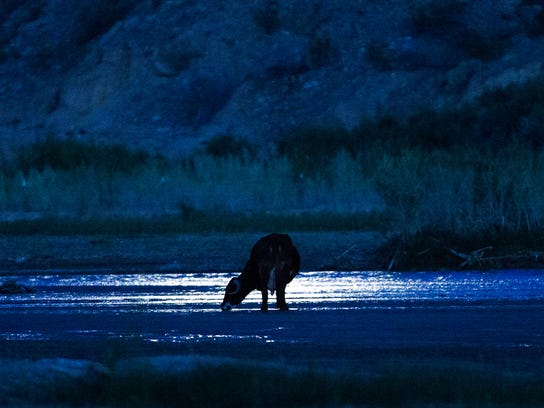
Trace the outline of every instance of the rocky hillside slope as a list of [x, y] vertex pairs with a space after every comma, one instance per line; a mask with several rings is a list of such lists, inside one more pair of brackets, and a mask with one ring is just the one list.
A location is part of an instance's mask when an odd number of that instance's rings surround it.
[[487, 89], [525, 81], [543, 73], [544, 49], [544, 13], [542, 0], [350, 0], [257, 0], [230, 2], [209, 0], [4, 0], [0, 5], [0, 154], [8, 158], [17, 146], [50, 135], [120, 143], [173, 156], [188, 155], [212, 137], [226, 134], [244, 138], [266, 149], [274, 139], [299, 127], [322, 125], [351, 128], [366, 119], [382, 115], [402, 116], [426, 107], [455, 106], [473, 99]]

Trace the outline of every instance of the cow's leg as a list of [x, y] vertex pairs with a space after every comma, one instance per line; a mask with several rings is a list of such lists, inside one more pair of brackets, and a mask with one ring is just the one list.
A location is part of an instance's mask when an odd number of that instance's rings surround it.
[[286, 286], [284, 285], [278, 285], [276, 297], [277, 303], [277, 308], [283, 311], [287, 311], [288, 309], [285, 298], [285, 290]]
[[262, 311], [264, 312], [268, 310], [268, 292], [266, 288], [261, 291], [262, 295], [262, 299], [261, 310]]
[[259, 269], [259, 276], [261, 283], [261, 290], [262, 298], [261, 311], [264, 311], [263, 312], [268, 310], [268, 287], [267, 289], [268, 279], [269, 273], [267, 273], [267, 268], [262, 265], [261, 265]]

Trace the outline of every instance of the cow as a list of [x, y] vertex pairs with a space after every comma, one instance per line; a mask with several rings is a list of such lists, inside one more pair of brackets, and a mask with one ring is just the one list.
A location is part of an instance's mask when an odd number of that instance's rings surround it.
[[241, 303], [249, 293], [256, 289], [261, 291], [262, 297], [261, 311], [268, 311], [268, 289], [273, 295], [276, 290], [277, 308], [286, 312], [288, 308], [285, 298], [285, 287], [298, 274], [300, 266], [300, 256], [289, 235], [273, 233], [258, 240], [251, 250], [250, 257], [240, 275], [231, 279], [226, 288], [224, 298], [220, 308], [224, 311], [230, 311], [232, 307]]

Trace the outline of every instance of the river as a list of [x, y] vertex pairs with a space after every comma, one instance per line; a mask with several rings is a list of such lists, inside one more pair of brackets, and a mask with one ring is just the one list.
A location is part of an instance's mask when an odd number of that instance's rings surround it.
[[224, 288], [234, 273], [118, 273], [102, 270], [53, 270], [22, 273], [11, 277], [37, 291], [31, 295], [0, 295], [0, 355], [11, 358], [53, 356], [103, 359], [133, 355], [198, 353], [296, 362], [358, 366], [397, 356], [423, 356], [427, 358], [465, 358], [503, 363], [542, 364], [544, 354], [544, 272], [540, 271], [386, 272], [350, 271], [301, 272], [287, 288], [287, 301], [291, 310], [260, 312], [260, 293], [254, 292], [231, 312], [220, 312]]

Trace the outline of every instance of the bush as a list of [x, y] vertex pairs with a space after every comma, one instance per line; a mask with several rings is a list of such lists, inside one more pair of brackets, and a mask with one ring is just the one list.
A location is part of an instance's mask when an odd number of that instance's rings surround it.
[[121, 20], [132, 11], [139, 1], [131, 0], [99, 0], [89, 2], [84, 4], [79, 11], [77, 19], [76, 29], [73, 34], [76, 45], [83, 46], [98, 37], [110, 30], [119, 20]]
[[454, 43], [470, 57], [484, 61], [491, 61], [502, 56], [505, 51], [511, 43], [508, 39], [494, 38], [489, 38], [472, 29], [466, 28], [460, 34]]
[[484, 35], [464, 25], [461, 18], [464, 9], [469, 2], [465, 0], [451, 0], [435, 1], [431, 0], [415, 6], [411, 10], [411, 20], [413, 29], [416, 34], [429, 34], [433, 36], [438, 37], [460, 50], [470, 57], [486, 61], [494, 59], [502, 55], [509, 43], [508, 41], [497, 38], [488, 38]]
[[310, 66], [314, 68], [318, 68], [322, 67], [328, 63], [332, 59], [334, 52], [330, 37], [328, 33], [319, 34], [312, 37], [309, 46], [309, 53], [308, 62]]
[[221, 157], [233, 156], [242, 157], [246, 156], [253, 157], [255, 154], [255, 148], [245, 139], [240, 139], [230, 135], [218, 135], [209, 140], [205, 144], [205, 154], [218, 158]]
[[[513, 140], [517, 140], [520, 134], [523, 122], [528, 118], [538, 116], [544, 111], [544, 76], [529, 80], [523, 84], [512, 84], [502, 88], [489, 91], [482, 95], [474, 106], [477, 124], [476, 135], [480, 135], [479, 140], [486, 139], [499, 146], [504, 146]], [[528, 140], [519, 140], [528, 143], [534, 147], [540, 147], [544, 145], [544, 138], [541, 133]]]
[[411, 9], [411, 18], [412, 24], [416, 33], [426, 33], [442, 35], [446, 32], [451, 31], [458, 25], [457, 19], [462, 13], [467, 4], [466, 0], [445, 0], [437, 1], [429, 0], [416, 6]]
[[474, 149], [461, 152], [450, 152], [437, 150], [429, 154], [420, 149], [407, 149], [396, 155], [384, 155], [377, 163], [374, 181], [378, 192], [385, 200], [396, 230], [404, 234], [411, 234], [423, 230], [445, 230], [454, 232], [487, 231], [495, 229], [517, 231], [543, 227], [544, 220], [544, 190], [538, 187], [544, 182], [543, 151], [535, 151], [519, 145], [512, 145], [498, 152], [487, 153]]
[[540, 132], [541, 118], [544, 111], [544, 77], [539, 77], [522, 84], [513, 84], [501, 89], [493, 89], [488, 91], [474, 101], [456, 108], [445, 108], [437, 110], [428, 109], [422, 110], [406, 118], [395, 118], [386, 116], [363, 122], [351, 131], [339, 128], [312, 127], [299, 129], [277, 142], [278, 152], [288, 158], [296, 175], [302, 174], [306, 176], [317, 177], [327, 173], [332, 159], [339, 151], [344, 150], [355, 158], [376, 146], [387, 152], [397, 154], [405, 148], [421, 148], [429, 152], [439, 149], [462, 151], [467, 148], [488, 151], [497, 151], [513, 144], [520, 144], [536, 148], [544, 147], [544, 138]]
[[312, 128], [302, 128], [297, 130], [288, 136], [279, 140], [277, 144], [278, 151], [281, 156], [285, 156], [291, 163], [295, 177], [308, 177], [317, 178], [325, 176], [329, 171], [333, 160], [338, 153], [342, 150], [350, 152], [354, 152], [351, 133], [341, 128], [334, 128], [314, 127]]
[[538, 77], [521, 84], [512, 84], [503, 88], [491, 89], [472, 102], [456, 108], [447, 108], [436, 110], [428, 109], [422, 110], [405, 119], [399, 119], [386, 117], [364, 122], [352, 131], [342, 143], [349, 145], [352, 152], [360, 152], [375, 144], [379, 144], [389, 151], [398, 151], [403, 148], [417, 146], [427, 150], [442, 149], [480, 148], [486, 150], [497, 151], [515, 143], [519, 143], [536, 148], [544, 147], [544, 137], [537, 129], [540, 123], [541, 114], [544, 110], [544, 77]]
[[275, 0], [266, 0], [265, 5], [261, 8], [253, 10], [253, 20], [256, 26], [262, 30], [265, 34], [270, 35], [280, 27], [279, 8], [278, 2]]
[[[296, 224], [314, 225], [320, 229], [319, 214], [327, 214], [327, 220], [342, 219], [341, 215], [351, 216], [376, 211], [381, 204], [357, 160], [340, 152], [330, 160], [329, 172], [325, 178], [295, 178], [289, 161], [282, 156], [270, 159], [248, 158], [247, 153], [222, 155], [201, 154], [183, 162], [170, 162], [155, 158], [148, 158], [144, 161], [134, 160], [123, 166], [113, 165], [106, 155], [96, 163], [84, 156], [60, 155], [61, 161], [55, 161], [58, 155], [34, 148], [41, 153], [22, 157], [32, 157], [24, 171], [16, 169], [0, 178], [0, 209], [23, 218], [37, 216], [90, 219], [143, 218], [179, 215], [181, 222], [211, 226], [214, 222], [227, 225], [217, 227], [222, 231], [230, 225], [235, 229], [240, 228], [228, 218], [241, 220], [242, 229], [261, 218], [274, 222], [290, 219]], [[332, 228], [328, 221], [326, 229]], [[201, 219], [210, 219], [206, 224]]]
[[7, 19], [12, 12], [20, 6], [21, 6], [21, 1], [19, 0], [4, 0], [0, 5], [0, 22], [2, 22]]
[[375, 68], [381, 71], [387, 71], [392, 70], [393, 67], [394, 53], [389, 44], [382, 42], [373, 41], [367, 44], [365, 48], [366, 56], [369, 63]]
[[353, 228], [363, 228], [379, 218], [381, 226], [388, 222], [389, 230], [405, 237], [424, 231], [448, 231], [461, 234], [493, 231], [538, 231], [544, 227], [544, 141], [540, 129], [544, 107], [544, 79], [538, 78], [526, 83], [488, 92], [473, 103], [456, 109], [424, 111], [403, 119], [385, 117], [364, 123], [354, 130], [320, 127], [300, 129], [277, 142], [277, 154], [265, 158], [255, 155], [248, 142], [230, 135], [220, 135], [210, 140], [202, 152], [182, 162], [174, 162], [116, 145], [99, 145], [79, 141], [48, 138], [21, 149], [15, 164], [2, 163], [0, 182], [0, 210], [11, 217], [79, 217], [85, 219], [144, 218], [177, 216], [181, 225], [208, 228], [215, 222], [221, 230], [238, 230], [265, 223], [282, 226], [288, 225], [332, 229], [335, 222], [344, 230], [346, 217], [355, 220]]
[[[530, 25], [528, 30], [528, 34], [533, 37], [539, 36], [544, 34], [544, 8], [541, 8]], [[524, 3], [534, 4], [534, 3], [542, 7], [542, 2], [537, 0], [533, 2], [525, 1]]]
[[79, 141], [72, 139], [62, 140], [49, 137], [43, 140], [24, 147], [19, 151], [16, 161], [17, 168], [27, 174], [32, 170], [42, 172], [47, 168], [63, 171], [70, 171], [88, 167], [92, 167], [99, 171], [104, 171], [108, 173], [129, 173], [149, 162], [151, 156], [143, 151], [134, 152], [120, 144], [102, 145]]

